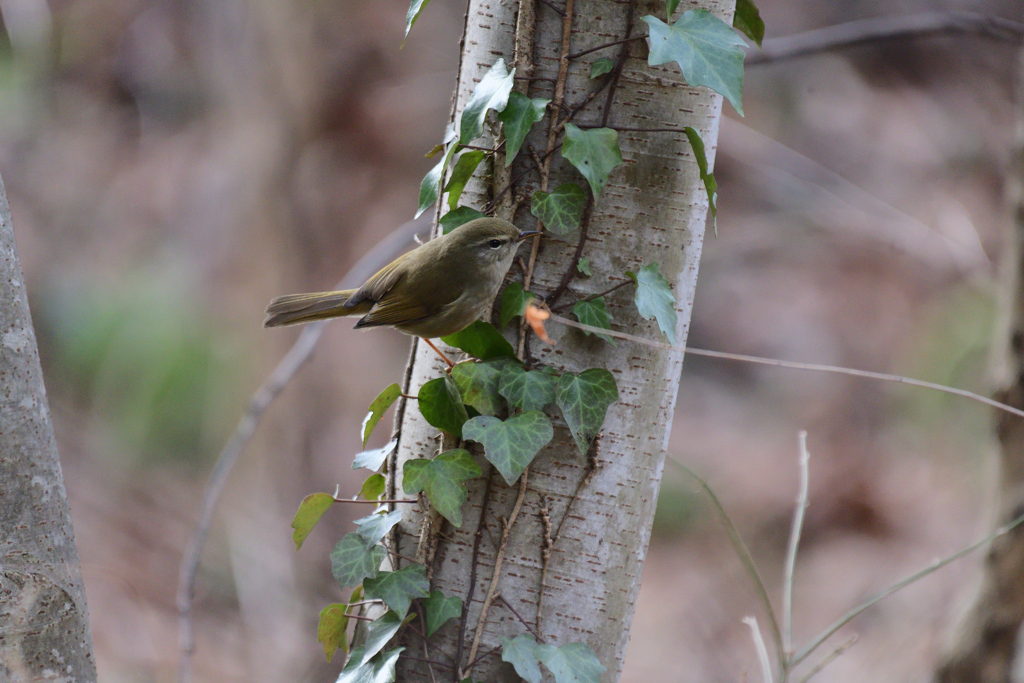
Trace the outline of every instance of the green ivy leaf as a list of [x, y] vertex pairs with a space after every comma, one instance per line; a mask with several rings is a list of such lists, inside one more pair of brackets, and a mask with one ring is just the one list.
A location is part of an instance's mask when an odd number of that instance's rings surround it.
[[384, 492], [386, 487], [386, 479], [381, 473], [374, 473], [365, 480], [360, 491], [360, 497], [366, 500], [376, 500], [380, 499]]
[[493, 109], [500, 112], [505, 109], [513, 86], [515, 69], [507, 70], [504, 60], [499, 58], [478, 83], [464, 109], [461, 116], [459, 143], [465, 145], [480, 136], [487, 111]]
[[[610, 329], [611, 314], [607, 310], [603, 296], [595, 299], [587, 301], [581, 301], [574, 305], [573, 312], [579, 321], [584, 324], [605, 329]], [[612, 337], [598, 333], [597, 336], [613, 345], [616, 345]], [[590, 336], [592, 332], [584, 331], [584, 334]]]
[[358, 469], [365, 468], [374, 471], [379, 470], [388, 456], [391, 454], [397, 445], [399, 439], [395, 438], [383, 447], [377, 449], [373, 449], [361, 452], [355, 456], [351, 469]]
[[376, 654], [380, 652], [395, 635], [403, 624], [411, 620], [411, 616], [403, 620], [394, 612], [390, 610], [381, 616], [368, 624], [362, 658], [363, 665], [371, 660]]
[[547, 644], [537, 645], [534, 651], [537, 657], [548, 669], [553, 675], [556, 683], [600, 683], [601, 674], [607, 669], [600, 662], [590, 647], [583, 643], [571, 643], [558, 647]]
[[375, 578], [365, 580], [363, 584], [366, 599], [380, 599], [400, 617], [404, 619], [407, 614], [413, 599], [426, 597], [430, 588], [424, 565], [412, 564], [393, 572], [384, 571], [379, 573]]
[[717, 237], [717, 183], [713, 174], [709, 172], [709, 167], [703, 142], [698, 131], [687, 125], [684, 129], [690, 143], [699, 169], [700, 177], [704, 184], [709, 202], [709, 206], [713, 219], [715, 236]]
[[562, 156], [572, 164], [587, 180], [595, 197], [599, 195], [611, 171], [623, 162], [617, 139], [617, 132], [609, 128], [582, 130], [568, 122], [565, 126], [565, 138], [562, 149]]
[[549, 99], [538, 98], [532, 99], [518, 92], [510, 92], [507, 105], [498, 117], [502, 123], [505, 136], [505, 163], [508, 167], [517, 155], [526, 136], [534, 124], [543, 119]]
[[403, 46], [413, 26], [421, 13], [426, 7], [430, 0], [411, 0], [411, 4], [407, 12], [405, 33], [403, 39], [402, 46]]
[[320, 613], [317, 634], [317, 639], [323, 646], [328, 663], [340, 647], [345, 652], [349, 651], [346, 635], [348, 620], [346, 613], [347, 605], [342, 603], [327, 605]]
[[542, 411], [534, 410], [511, 417], [504, 421], [492, 416], [478, 416], [468, 421], [464, 427], [464, 438], [483, 443], [485, 458], [496, 467], [510, 486], [516, 481], [542, 448], [549, 443], [553, 436], [553, 429], [549, 418]]
[[542, 409], [555, 400], [555, 386], [559, 378], [552, 373], [541, 370], [526, 371], [521, 365], [509, 363], [502, 369], [499, 381], [498, 392], [507, 399], [510, 408], [526, 412]]
[[739, 30], [750, 38], [761, 48], [765, 30], [765, 25], [753, 0], [737, 0], [735, 12], [733, 19], [733, 27]]
[[368, 543], [375, 544], [380, 542], [386, 535], [402, 518], [402, 513], [399, 509], [385, 514], [381, 513], [375, 513], [354, 521], [357, 526], [357, 533], [365, 539]]
[[588, 277], [592, 276], [591, 265], [589, 259], [585, 258], [580, 258], [577, 263], [577, 271], [583, 275]]
[[463, 425], [468, 418], [468, 414], [463, 404], [458, 387], [449, 375], [444, 376], [427, 382], [420, 389], [418, 395], [420, 411], [430, 425], [461, 438]]
[[680, 0], [666, 0], [666, 21], [670, 22], [672, 17], [676, 10], [679, 4]]
[[610, 72], [614, 67], [614, 62], [611, 58], [603, 57], [594, 61], [591, 66], [590, 78], [593, 79]]
[[568, 426], [581, 453], [586, 454], [592, 441], [603, 425], [608, 407], [618, 399], [617, 387], [613, 376], [609, 371], [599, 368], [591, 368], [579, 374], [567, 372], [560, 377], [555, 392], [555, 400], [562, 412]]
[[522, 316], [529, 301], [535, 298], [534, 294], [530, 292], [524, 291], [522, 285], [516, 281], [506, 287], [502, 295], [500, 314], [500, 325], [504, 328], [516, 317]]
[[459, 388], [464, 404], [471, 406], [479, 413], [485, 415], [496, 415], [503, 409], [503, 403], [498, 392], [498, 386], [502, 366], [509, 362], [503, 357], [485, 362], [465, 362], [457, 364], [453, 369], [451, 375]]
[[639, 314], [646, 320], [657, 319], [659, 327], [671, 344], [675, 344], [675, 334], [677, 319], [677, 314], [675, 308], [675, 298], [667, 280], [661, 275], [656, 262], [643, 266], [636, 274], [630, 271], [626, 273], [637, 285], [634, 298]]
[[326, 511], [334, 503], [334, 496], [324, 493], [314, 493], [303, 498], [290, 526], [294, 529], [293, 538], [297, 550], [301, 548], [304, 541]]
[[364, 448], [371, 434], [387, 410], [401, 395], [401, 388], [397, 383], [393, 383], [384, 389], [371, 403], [367, 414], [363, 421], [361, 428], [362, 440], [362, 444]]
[[448, 193], [448, 204], [450, 209], [455, 210], [465, 186], [487, 153], [481, 150], [473, 150], [461, 154], [443, 190]]
[[705, 9], [694, 9], [684, 12], [676, 23], [670, 26], [653, 15], [648, 15], [641, 18], [649, 24], [650, 32], [648, 39], [650, 48], [648, 63], [652, 66], [674, 61], [678, 64], [685, 80], [690, 86], [706, 86], [726, 97], [742, 117], [743, 113], [741, 100], [742, 92], [744, 49], [746, 42], [729, 25]]
[[378, 655], [369, 661], [364, 662], [364, 646], [359, 646], [353, 650], [344, 668], [335, 683], [394, 683], [396, 675], [396, 664], [399, 654], [406, 648], [402, 647], [395, 648]]
[[355, 586], [366, 578], [376, 576], [380, 566], [387, 552], [383, 546], [370, 543], [358, 533], [352, 532], [342, 538], [331, 552], [330, 556], [333, 576], [338, 580], [341, 586]]
[[458, 144], [453, 143], [448, 145], [446, 152], [440, 161], [426, 174], [421, 182], [418, 206], [414, 218], [418, 217], [427, 209], [431, 207], [439, 197], [444, 171], [452, 157], [462, 146]]
[[461, 616], [463, 604], [461, 598], [456, 596], [447, 597], [440, 591], [431, 591], [427, 599], [423, 603], [426, 625], [426, 634], [428, 638], [449, 620]]
[[434, 508], [457, 528], [461, 526], [463, 505], [467, 497], [467, 492], [464, 482], [481, 475], [481, 470], [468, 451], [464, 449], [453, 449], [437, 456], [431, 460], [423, 458], [405, 461], [402, 488], [411, 495], [423, 491]]
[[502, 636], [500, 640], [502, 647], [502, 660], [513, 665], [517, 674], [528, 683], [541, 683], [542, 677], [537, 658], [534, 653], [537, 643], [534, 637], [529, 633], [519, 635], [513, 639]]
[[448, 345], [459, 349], [480, 360], [489, 360], [494, 358], [503, 357], [515, 358], [515, 352], [511, 345], [491, 323], [479, 320], [456, 334], [442, 337], [442, 341]]
[[447, 234], [456, 228], [468, 222], [477, 218], [485, 217], [485, 214], [473, 208], [463, 206], [450, 211], [440, 218], [440, 223], [443, 234]]
[[549, 193], [538, 190], [534, 192], [531, 199], [531, 213], [540, 220], [549, 231], [558, 235], [567, 235], [579, 226], [586, 200], [586, 193], [578, 184], [569, 182], [558, 187]]

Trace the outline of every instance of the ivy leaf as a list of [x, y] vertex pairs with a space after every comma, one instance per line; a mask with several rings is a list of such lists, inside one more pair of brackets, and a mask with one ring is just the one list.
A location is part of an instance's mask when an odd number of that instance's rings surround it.
[[713, 174], [709, 172], [709, 167], [703, 142], [698, 131], [690, 126], [685, 126], [684, 131], [689, 141], [697, 163], [701, 179], [704, 183], [709, 202], [709, 206], [713, 219], [715, 236], [717, 237], [717, 183]]
[[743, 113], [741, 99], [742, 93], [744, 50], [746, 43], [729, 25], [705, 9], [694, 9], [684, 12], [676, 23], [670, 26], [653, 15], [648, 15], [641, 18], [649, 24], [650, 32], [648, 39], [650, 48], [648, 63], [652, 66], [674, 61], [678, 64], [685, 80], [690, 86], [706, 86], [726, 97], [742, 117]]
[[607, 669], [600, 662], [590, 647], [583, 643], [571, 643], [558, 647], [547, 644], [538, 645], [534, 651], [537, 657], [548, 669], [553, 675], [556, 683], [600, 683], [601, 674]]
[[503, 368], [499, 381], [498, 392], [507, 399], [510, 408], [525, 411], [541, 410], [547, 405], [555, 401], [555, 386], [558, 380], [556, 375], [540, 370], [528, 371], [519, 365], [510, 363]]
[[[374, 664], [373, 677], [369, 683], [393, 683], [396, 679], [396, 665], [399, 655], [406, 649], [403, 647], [398, 647], [387, 651], [375, 658]], [[347, 683], [339, 681], [338, 683]]]
[[365, 480], [361, 488], [359, 495], [366, 500], [378, 500], [384, 493], [386, 485], [386, 479], [381, 473], [374, 473]]
[[341, 586], [355, 586], [366, 578], [376, 576], [380, 565], [387, 553], [383, 546], [370, 543], [358, 533], [352, 532], [342, 538], [331, 552], [330, 556], [333, 576], [338, 580]]
[[372, 514], [363, 518], [354, 521], [357, 526], [357, 533], [365, 539], [368, 543], [375, 544], [380, 542], [384, 537], [402, 518], [402, 513], [399, 509], [385, 514]]
[[543, 222], [544, 226], [551, 232], [558, 235], [565, 235], [573, 231], [579, 226], [586, 200], [586, 193], [578, 184], [569, 182], [558, 187], [549, 193], [538, 190], [534, 192], [531, 199], [531, 213]]
[[427, 599], [423, 603], [426, 625], [426, 634], [428, 638], [449, 620], [461, 616], [463, 605], [461, 598], [456, 596], [447, 597], [440, 591], [431, 591]]
[[592, 276], [591, 265], [589, 259], [585, 258], [580, 258], [577, 263], [577, 271], [583, 275], [588, 277]]
[[462, 507], [467, 497], [467, 492], [464, 482], [481, 475], [481, 470], [468, 451], [464, 449], [454, 449], [441, 454], [431, 460], [423, 458], [405, 461], [402, 486], [407, 493], [414, 494], [423, 491], [436, 510], [457, 528], [461, 526], [462, 516]]
[[485, 217], [485, 214], [473, 208], [463, 206], [450, 211], [440, 218], [440, 223], [443, 234], [447, 234], [456, 228], [468, 222], [477, 218]]
[[330, 662], [339, 647], [344, 651], [348, 652], [348, 645], [346, 635], [348, 620], [346, 613], [347, 605], [343, 603], [336, 603], [326, 606], [320, 613], [317, 634], [317, 639], [323, 646], [327, 661]]
[[377, 449], [373, 449], [361, 452], [355, 456], [351, 469], [356, 469], [365, 468], [374, 471], [379, 470], [388, 456], [392, 453], [398, 443], [398, 439], [395, 438], [383, 447]]
[[404, 623], [410, 621], [412, 617], [408, 617], [404, 620], [393, 611], [389, 610], [385, 614], [371, 622], [367, 628], [362, 659], [363, 665], [369, 661], [387, 645]]
[[568, 122], [565, 126], [565, 138], [562, 149], [562, 156], [572, 164], [587, 180], [595, 197], [599, 195], [611, 171], [623, 162], [617, 139], [617, 131], [609, 128], [582, 130]]
[[382, 571], [374, 578], [365, 580], [363, 584], [366, 598], [371, 599], [380, 599], [400, 617], [404, 619], [407, 614], [413, 599], [426, 597], [430, 588], [424, 565], [410, 564], [394, 572]]
[[603, 425], [608, 407], [618, 399], [617, 387], [613, 376], [609, 371], [599, 368], [593, 368], [578, 374], [567, 372], [560, 377], [555, 392], [555, 402], [559, 406], [581, 454], [586, 454], [592, 441]]
[[753, 0], [737, 0], [735, 12], [733, 19], [733, 27], [739, 30], [750, 38], [761, 48], [765, 30], [765, 25]]
[[448, 192], [448, 204], [450, 209], [455, 210], [465, 186], [487, 153], [481, 150], [462, 152], [443, 191]]
[[516, 317], [522, 316], [528, 302], [535, 298], [534, 294], [530, 292], [524, 291], [522, 286], [519, 282], [514, 282], [506, 287], [502, 295], [500, 318], [500, 323], [501, 327], [505, 327]]
[[661, 275], [656, 262], [643, 266], [636, 274], [630, 271], [626, 273], [637, 285], [634, 298], [639, 314], [646, 320], [656, 318], [660, 329], [665, 335], [671, 344], [675, 345], [675, 334], [677, 319], [677, 314], [675, 308], [675, 298], [667, 280]]
[[458, 144], [452, 143], [448, 147], [446, 152], [440, 161], [426, 174], [421, 182], [418, 207], [414, 217], [415, 218], [422, 214], [425, 210], [431, 207], [439, 197], [444, 171], [455, 152], [462, 147]]
[[359, 646], [353, 650], [346, 665], [335, 683], [394, 683], [396, 674], [396, 664], [398, 656], [406, 648], [402, 647], [394, 648], [375, 657], [370, 661], [364, 662], [364, 646]]
[[403, 46], [413, 26], [421, 13], [426, 7], [430, 0], [411, 0], [411, 4], [407, 12], [405, 33], [403, 39], [402, 46]]
[[418, 395], [420, 410], [427, 422], [433, 426], [461, 438], [463, 425], [468, 418], [468, 414], [463, 404], [459, 390], [457, 386], [448, 374], [427, 382], [420, 389]]
[[[579, 321], [584, 324], [605, 329], [610, 329], [611, 314], [607, 311], [604, 299], [604, 297], [600, 297], [587, 301], [581, 301], [574, 305], [573, 312]], [[611, 344], [616, 345], [612, 337], [600, 333], [596, 333], [598, 337]], [[595, 334], [588, 331], [583, 332], [588, 336]]]
[[680, 0], [666, 0], [666, 21], [670, 22], [672, 17], [676, 10], [679, 4]]
[[506, 357], [515, 358], [515, 352], [511, 345], [491, 323], [479, 320], [456, 334], [441, 338], [444, 343], [459, 349], [480, 360], [488, 360], [500, 357]]
[[505, 109], [513, 86], [515, 69], [507, 70], [504, 60], [499, 58], [483, 77], [474, 90], [462, 113], [460, 126], [459, 143], [465, 145], [481, 135], [484, 120], [489, 109], [493, 109], [499, 112]]
[[542, 675], [534, 651], [537, 646], [535, 638], [529, 633], [519, 635], [513, 639], [501, 636], [502, 660], [512, 664], [517, 674], [528, 683], [541, 683]]
[[371, 403], [369, 407], [369, 411], [363, 421], [361, 426], [362, 444], [364, 448], [371, 434], [387, 410], [401, 395], [401, 388], [397, 383], [393, 383], [384, 389]]
[[294, 529], [293, 540], [296, 545], [296, 550], [300, 549], [304, 541], [326, 511], [334, 502], [334, 496], [324, 493], [314, 493], [303, 498], [290, 526]]
[[505, 166], [509, 166], [517, 155], [526, 136], [534, 124], [543, 118], [549, 99], [538, 98], [532, 99], [518, 92], [510, 92], [507, 105], [498, 117], [502, 123], [505, 136]]
[[591, 66], [590, 78], [593, 79], [611, 71], [614, 67], [614, 62], [611, 58], [603, 57], [594, 61]]
[[453, 369], [451, 375], [459, 388], [464, 404], [471, 406], [480, 414], [489, 415], [497, 415], [502, 409], [503, 405], [498, 390], [501, 366], [508, 362], [503, 357], [487, 362], [466, 362], [457, 364]]
[[492, 416], [478, 416], [468, 421], [464, 427], [464, 438], [483, 443], [485, 458], [496, 467], [510, 486], [516, 481], [542, 448], [549, 443], [553, 436], [553, 429], [549, 418], [542, 411], [534, 410], [511, 417], [504, 421]]

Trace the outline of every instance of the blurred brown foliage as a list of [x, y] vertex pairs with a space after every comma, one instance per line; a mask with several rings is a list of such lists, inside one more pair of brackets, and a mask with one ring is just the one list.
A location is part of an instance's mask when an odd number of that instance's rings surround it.
[[[418, 184], [447, 120], [464, 7], [447, 0], [432, 1], [401, 52], [405, 1], [3, 0], [0, 59], [0, 157], [37, 323], [83, 563], [101, 678], [105, 681], [172, 681], [177, 659], [173, 595], [182, 546], [195, 518], [204, 476], [250, 394], [296, 333], [259, 329], [266, 300], [287, 291], [328, 287], [369, 247], [413, 214]], [[960, 36], [862, 48], [748, 71], [744, 120], [724, 120], [716, 169], [720, 184], [719, 238], [706, 241], [690, 339], [694, 346], [897, 372], [985, 392], [1002, 240], [1009, 221], [1001, 197], [1012, 138], [1015, 47]], [[796, 586], [796, 642], [804, 642], [854, 602], [983, 533], [992, 485], [992, 435], [988, 410], [947, 397], [853, 379], [690, 358], [680, 392], [670, 453], [705, 475], [732, 512], [773, 589], [777, 588], [796, 482], [796, 431], [811, 432], [811, 502]], [[392, 332], [357, 333], [335, 323], [314, 359], [273, 407], [229, 485], [199, 577], [197, 679], [328, 681], [341, 664], [326, 664], [314, 637], [317, 612], [339, 596], [325, 555], [348, 526], [346, 512], [332, 511], [298, 554], [291, 545], [289, 520], [303, 494], [357, 486], [348, 464], [359, 447], [357, 428], [371, 397], [402, 372], [407, 341]], [[758, 611], [751, 589], [709, 508], [690, 483], [668, 468], [624, 680], [733, 681], [757, 677], [754, 653], [741, 617]], [[901, 681], [926, 679], [979, 559], [944, 570], [866, 613], [849, 627], [861, 640], [820, 675], [821, 681]], [[770, 37], [856, 18], [946, 7], [937, 4], [782, 0], [761, 7]], [[1017, 2], [958, 3], [957, 7], [1020, 19]]]

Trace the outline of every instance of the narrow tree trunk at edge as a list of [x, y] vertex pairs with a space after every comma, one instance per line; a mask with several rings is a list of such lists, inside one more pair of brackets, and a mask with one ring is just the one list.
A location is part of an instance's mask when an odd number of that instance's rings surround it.
[[56, 681], [84, 683], [97, 680], [84, 590], [72, 526], [45, 390], [6, 194], [0, 180], [0, 535], [0, 680], [9, 683]]
[[[552, 322], [546, 328], [556, 343], [550, 346], [530, 336], [526, 358], [564, 372], [606, 367], [617, 379], [620, 398], [609, 410], [602, 433], [588, 458], [580, 454], [556, 409], [547, 411], [555, 423], [555, 437], [530, 466], [521, 508], [510, 533], [496, 590], [551, 645], [586, 642], [608, 670], [601, 681], [619, 680], [649, 539], [683, 360], [683, 353], [619, 340], [615, 346]], [[681, 132], [622, 132], [618, 136], [625, 163], [614, 170], [593, 206], [582, 256], [590, 260], [593, 277], [573, 279], [569, 289], [583, 297], [618, 284], [626, 272], [656, 261], [678, 300], [677, 345], [686, 341], [708, 206], [691, 147]], [[561, 56], [630, 36], [646, 35], [643, 14], [664, 15], [663, 2], [570, 1], [571, 45], [562, 50], [563, 19], [545, 3], [470, 0], [454, 107], [460, 112], [479, 79], [499, 57], [517, 67], [517, 74], [557, 80]], [[399, 506], [406, 514], [395, 536], [398, 554], [428, 560], [432, 589], [467, 599], [464, 633], [458, 620], [451, 620], [430, 640], [465, 666], [492, 578], [505, 521], [513, 516], [520, 485], [509, 487], [478, 454], [485, 476], [471, 482], [460, 530], [436, 517], [425, 520], [416, 505]], [[583, 101], [599, 81], [589, 79], [591, 62], [601, 57], [618, 58], [622, 49], [629, 53], [609, 104], [605, 89], [573, 121], [581, 127], [658, 128], [692, 126], [700, 132], [713, 164], [722, 105], [719, 94], [685, 85], [675, 64], [648, 67], [646, 41], [634, 41], [577, 58], [569, 65], [564, 101], [570, 108]], [[390, 464], [392, 497], [403, 497], [400, 472], [406, 459], [433, 456], [444, 445], [412, 401], [399, 408], [400, 445]], [[535, 126], [509, 175], [500, 156], [488, 178], [470, 183], [461, 204], [481, 208], [530, 164], [530, 145], [538, 156], [548, 148], [548, 117]], [[547, 297], [571, 267], [581, 232], [561, 237], [545, 234], [529, 290]], [[655, 321], [644, 321], [635, 310], [632, 287], [624, 287], [605, 297], [615, 328], [664, 343]], [[501, 636], [513, 637], [528, 630], [498, 599], [488, 608], [477, 657], [499, 646]], [[435, 353], [422, 343], [414, 344], [404, 392], [416, 394], [422, 384], [443, 372]], [[511, 666], [492, 653], [472, 671], [472, 680], [519, 681]], [[579, 492], [550, 555], [540, 612], [545, 508], [554, 535], [577, 488]], [[516, 202], [509, 191], [497, 213], [512, 218], [520, 229], [533, 229], [529, 201]], [[585, 180], [559, 155], [554, 155], [547, 190], [573, 180], [586, 188]], [[399, 659], [399, 681], [432, 681], [426, 663]], [[556, 98], [552, 80], [517, 81], [517, 89], [533, 97]], [[679, 8], [705, 7], [729, 22], [734, 2], [702, 0]], [[406, 643], [410, 653], [424, 657], [423, 643], [414, 636]], [[541, 187], [535, 172], [525, 177], [520, 186], [531, 191]], [[450, 670], [434, 668], [436, 680], [458, 680]], [[520, 269], [514, 267], [509, 279], [522, 280]], [[433, 648], [431, 659], [448, 661]], [[568, 292], [558, 303], [575, 301]]]

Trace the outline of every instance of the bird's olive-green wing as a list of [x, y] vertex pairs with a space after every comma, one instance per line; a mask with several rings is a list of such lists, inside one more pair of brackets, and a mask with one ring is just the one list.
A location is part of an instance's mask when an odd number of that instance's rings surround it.
[[373, 275], [345, 302], [345, 306], [351, 308], [356, 306], [365, 301], [378, 302], [402, 279], [406, 271], [409, 252], [400, 256]]
[[356, 327], [364, 327], [386, 325], [395, 325], [399, 326], [424, 320], [441, 313], [462, 295], [465, 284], [465, 277], [445, 277], [439, 278], [432, 276], [432, 270], [428, 268], [420, 268], [407, 271], [394, 285], [381, 296], [367, 314], [357, 323]]

